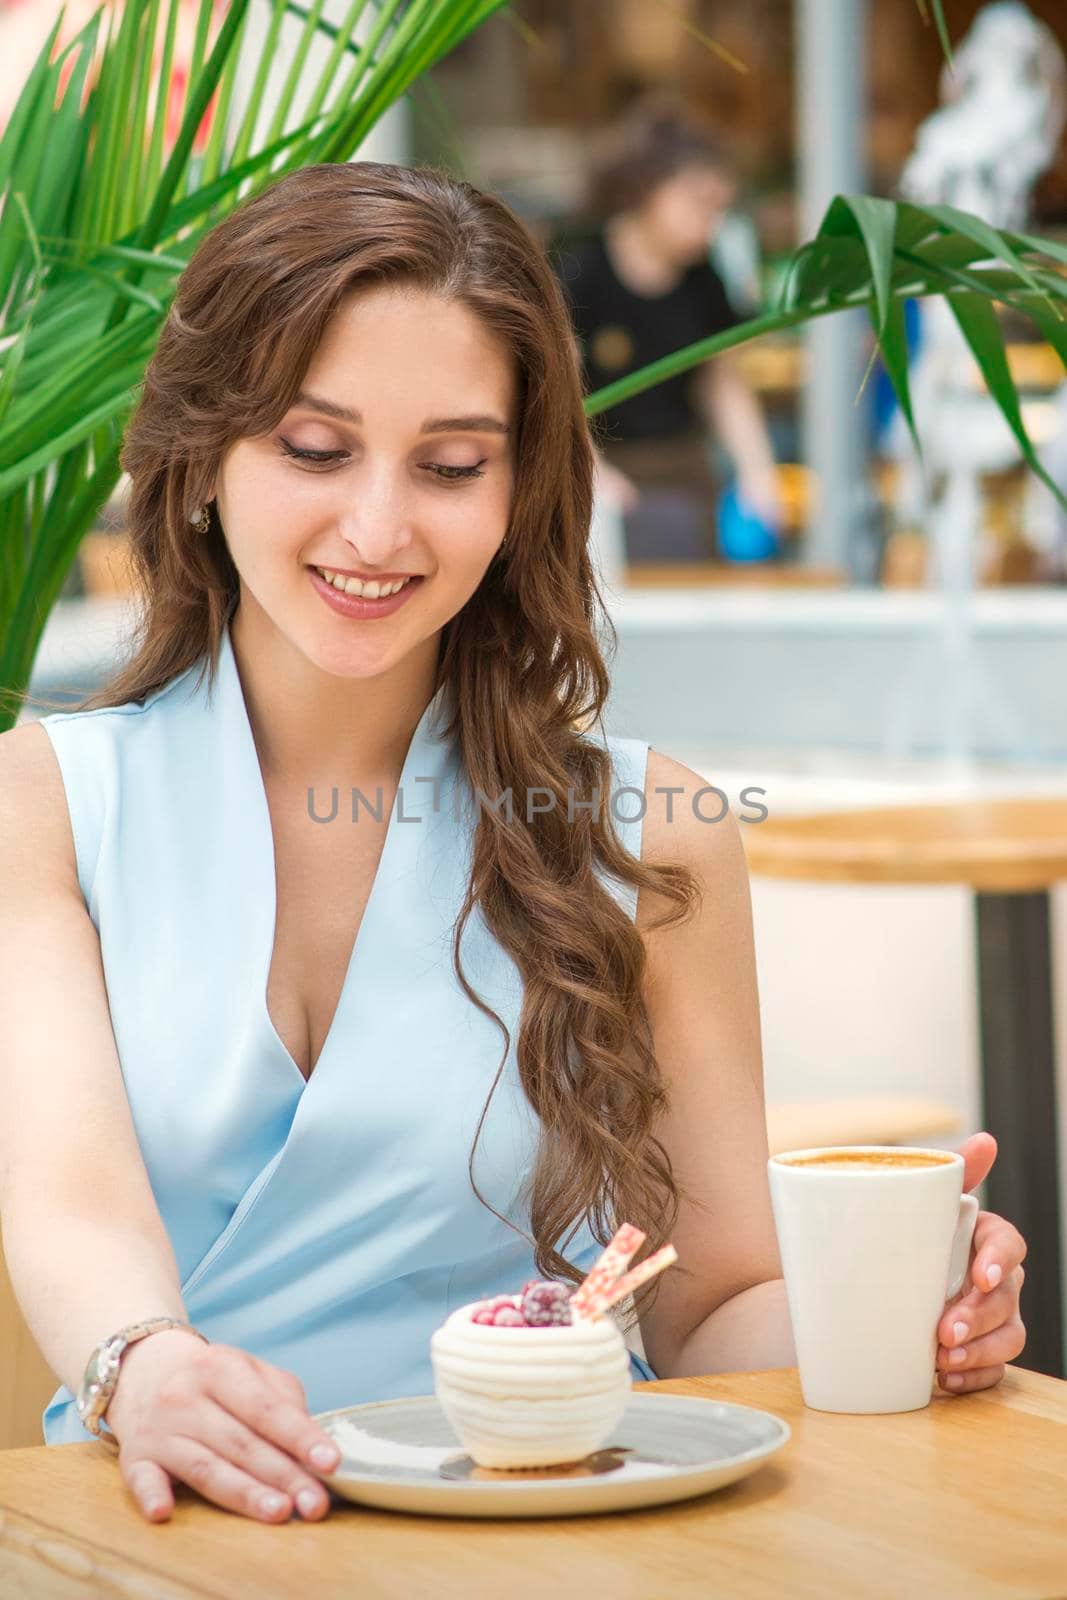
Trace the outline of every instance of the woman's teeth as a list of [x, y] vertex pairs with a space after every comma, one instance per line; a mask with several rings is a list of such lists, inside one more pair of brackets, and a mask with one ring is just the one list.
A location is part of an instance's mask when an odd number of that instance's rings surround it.
[[327, 569], [314, 568], [320, 575], [335, 588], [345, 593], [373, 599], [387, 597], [397, 592], [407, 583], [411, 581], [409, 577], [387, 583], [380, 583], [376, 580], [365, 581], [354, 577], [346, 578]]

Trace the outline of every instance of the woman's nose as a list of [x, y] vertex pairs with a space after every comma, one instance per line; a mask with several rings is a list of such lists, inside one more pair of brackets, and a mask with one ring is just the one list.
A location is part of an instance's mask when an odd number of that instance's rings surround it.
[[391, 552], [411, 542], [411, 507], [407, 490], [389, 473], [368, 471], [349, 483], [345, 502], [339, 513], [339, 529], [345, 541], [358, 551], [368, 567], [385, 564]]

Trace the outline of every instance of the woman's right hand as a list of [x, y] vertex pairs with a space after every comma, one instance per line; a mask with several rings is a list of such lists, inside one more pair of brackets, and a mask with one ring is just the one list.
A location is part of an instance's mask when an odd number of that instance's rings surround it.
[[[172, 1480], [177, 1478], [222, 1507], [267, 1522], [287, 1521], [295, 1505], [304, 1520], [320, 1520], [329, 1510], [330, 1492], [315, 1474], [332, 1471], [340, 1458], [336, 1444], [309, 1416], [303, 1387], [296, 1375], [269, 1364], [234, 1346], [203, 1342], [176, 1328], [141, 1339], [124, 1354], [116, 1387], [105, 1419], [118, 1441], [120, 1474], [149, 1521], [168, 1520], [173, 1510]], [[325, 1446], [331, 1458], [314, 1461], [312, 1450]]]

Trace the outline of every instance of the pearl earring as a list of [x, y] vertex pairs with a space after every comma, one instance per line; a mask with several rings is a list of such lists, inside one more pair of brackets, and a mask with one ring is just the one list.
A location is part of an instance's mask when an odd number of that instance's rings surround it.
[[190, 520], [191, 524], [199, 533], [204, 534], [208, 532], [210, 527], [210, 518], [208, 510], [205, 506], [204, 508], [198, 508]]

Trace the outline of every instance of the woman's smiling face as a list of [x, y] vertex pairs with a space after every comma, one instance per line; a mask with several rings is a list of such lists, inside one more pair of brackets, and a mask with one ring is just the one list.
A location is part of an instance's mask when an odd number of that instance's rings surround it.
[[[507, 530], [513, 487], [516, 388], [513, 356], [467, 306], [410, 288], [383, 285], [351, 295], [334, 315], [303, 379], [299, 399], [267, 435], [240, 439], [223, 458], [216, 499], [229, 550], [242, 582], [242, 605], [250, 595], [278, 629], [324, 670], [348, 677], [376, 676], [440, 633], [476, 590]], [[349, 616], [330, 603], [319, 568], [382, 581], [414, 574], [386, 615]]]

